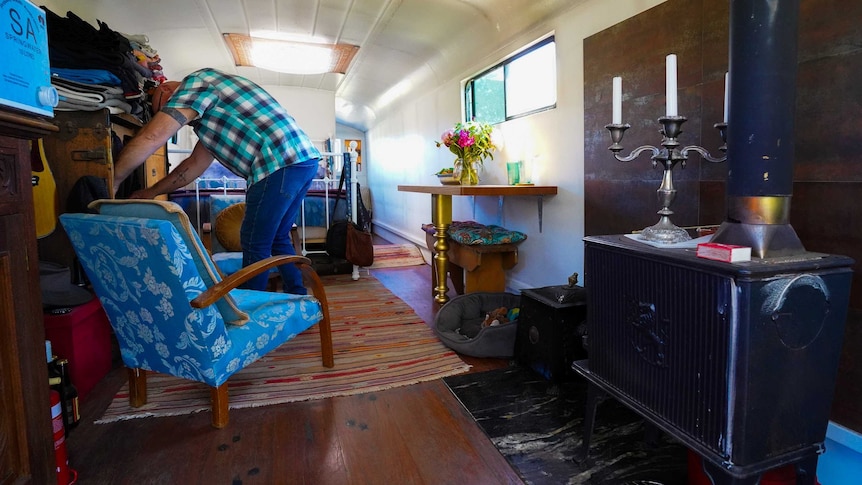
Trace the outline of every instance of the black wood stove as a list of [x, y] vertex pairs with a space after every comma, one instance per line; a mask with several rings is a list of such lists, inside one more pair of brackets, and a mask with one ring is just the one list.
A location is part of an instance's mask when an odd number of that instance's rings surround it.
[[763, 471], [794, 462], [813, 482], [818, 455], [822, 450], [835, 383], [848, 302], [851, 275], [849, 258], [815, 253], [731, 265], [698, 258], [694, 250], [654, 248], [621, 235], [586, 238], [585, 274], [588, 297], [589, 360], [576, 362], [575, 369], [593, 383], [588, 400], [584, 446], [587, 451], [596, 405], [603, 393], [610, 394], [703, 457], [706, 470], [716, 483], [756, 483]]

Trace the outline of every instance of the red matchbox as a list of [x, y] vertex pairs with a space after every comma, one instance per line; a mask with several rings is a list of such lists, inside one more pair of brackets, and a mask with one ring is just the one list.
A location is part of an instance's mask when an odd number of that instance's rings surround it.
[[696, 253], [698, 257], [726, 262], [735, 262], [750, 261], [751, 257], [751, 248], [744, 246], [715, 243], [703, 243], [698, 244]]

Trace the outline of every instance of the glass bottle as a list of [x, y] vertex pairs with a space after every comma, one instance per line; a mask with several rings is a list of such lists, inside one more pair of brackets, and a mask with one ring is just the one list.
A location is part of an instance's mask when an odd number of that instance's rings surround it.
[[57, 359], [57, 365], [61, 378], [61, 387], [60, 391], [64, 417], [64, 424], [67, 432], [76, 426], [80, 420], [79, 404], [78, 399], [78, 391], [72, 383], [69, 376], [68, 369], [68, 359]]
[[62, 381], [59, 369], [57, 363], [57, 358], [52, 352], [50, 341], [46, 341], [47, 361], [48, 373], [49, 379], [48, 383], [50, 388], [55, 390], [60, 391]]

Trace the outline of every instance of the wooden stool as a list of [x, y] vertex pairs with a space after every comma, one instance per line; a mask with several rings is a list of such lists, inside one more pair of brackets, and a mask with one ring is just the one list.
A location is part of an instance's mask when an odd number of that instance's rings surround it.
[[[504, 292], [506, 286], [505, 271], [515, 266], [518, 261], [518, 249], [516, 244], [472, 245], [463, 245], [454, 241], [450, 238], [448, 242], [449, 248], [447, 252], [448, 262], [448, 272], [452, 282], [452, 286], [457, 294], [480, 292]], [[426, 243], [430, 252], [435, 253], [434, 246], [436, 242], [434, 226], [426, 226], [422, 228], [426, 233]], [[432, 294], [436, 281], [436, 265], [432, 264]]]

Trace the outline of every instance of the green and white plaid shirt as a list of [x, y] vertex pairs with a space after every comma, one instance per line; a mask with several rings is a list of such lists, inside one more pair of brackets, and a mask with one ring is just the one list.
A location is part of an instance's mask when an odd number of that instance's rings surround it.
[[235, 174], [246, 179], [248, 184], [252, 185], [285, 166], [322, 157], [320, 153], [297, 123], [275, 99], [261, 87], [242, 77], [223, 73], [214, 69], [206, 68], [194, 72], [184, 78], [163, 108], [191, 108], [200, 115], [190, 123], [201, 142], [216, 159]]

